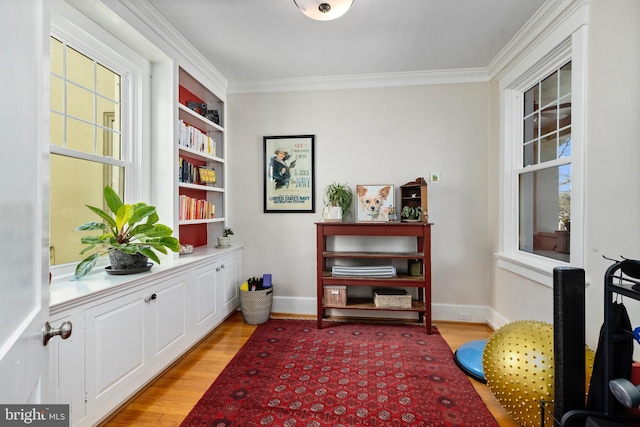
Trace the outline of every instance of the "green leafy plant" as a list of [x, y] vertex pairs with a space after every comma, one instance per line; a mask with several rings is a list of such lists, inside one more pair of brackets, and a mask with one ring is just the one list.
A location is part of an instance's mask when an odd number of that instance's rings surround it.
[[422, 212], [422, 210], [421, 206], [414, 207], [408, 206], [404, 206], [401, 212], [402, 217], [411, 220], [419, 220], [421, 216]]
[[324, 197], [324, 203], [325, 207], [338, 206], [342, 207], [342, 213], [343, 219], [348, 219], [351, 214], [351, 208], [353, 201], [353, 193], [351, 189], [348, 185], [335, 182], [326, 187]]
[[228, 227], [225, 227], [223, 233], [222, 237], [227, 237], [233, 235], [234, 235], [234, 233], [232, 229]]
[[177, 253], [181, 246], [176, 238], [172, 237], [173, 231], [170, 227], [157, 223], [159, 219], [155, 207], [142, 202], [134, 204], [124, 204], [118, 195], [110, 186], [105, 186], [104, 191], [104, 197], [111, 214], [97, 207], [85, 205], [101, 218], [104, 222], [88, 222], [76, 228], [77, 231], [99, 230], [105, 232], [101, 235], [83, 236], [80, 242], [88, 246], [80, 252], [81, 256], [97, 247], [103, 248], [83, 259], [76, 267], [74, 279], [80, 279], [89, 273], [94, 267], [99, 257], [115, 250], [130, 254], [139, 253], [160, 264], [160, 260], [154, 251], [166, 254], [167, 249]]

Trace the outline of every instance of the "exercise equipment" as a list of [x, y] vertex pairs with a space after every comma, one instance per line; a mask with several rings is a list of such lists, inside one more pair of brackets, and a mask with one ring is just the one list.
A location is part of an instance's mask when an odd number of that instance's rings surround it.
[[482, 361], [483, 353], [487, 340], [474, 340], [461, 345], [454, 354], [454, 359], [457, 366], [466, 374], [475, 380], [485, 384], [486, 382]]

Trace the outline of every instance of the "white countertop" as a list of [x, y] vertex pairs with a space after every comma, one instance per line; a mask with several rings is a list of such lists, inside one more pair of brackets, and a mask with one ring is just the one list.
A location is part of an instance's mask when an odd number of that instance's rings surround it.
[[153, 264], [150, 271], [128, 275], [110, 275], [103, 271], [97, 271], [86, 276], [79, 280], [54, 280], [50, 286], [50, 314], [95, 300], [114, 293], [118, 293], [130, 288], [137, 287], [142, 284], [155, 282], [175, 274], [181, 274], [184, 270], [206, 262], [208, 260], [214, 261], [221, 256], [238, 251], [242, 248], [243, 244], [234, 244], [226, 248], [200, 247], [196, 248], [192, 254], [171, 258], [161, 259], [161, 264]]

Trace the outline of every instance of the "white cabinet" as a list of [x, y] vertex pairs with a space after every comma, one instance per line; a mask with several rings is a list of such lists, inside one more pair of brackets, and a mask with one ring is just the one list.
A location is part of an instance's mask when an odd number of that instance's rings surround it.
[[56, 327], [66, 320], [73, 322], [72, 336], [66, 340], [52, 340], [50, 344], [50, 363], [52, 395], [56, 397], [55, 403], [71, 404], [71, 426], [96, 425], [224, 320], [239, 304], [240, 246], [213, 256], [208, 256], [194, 262], [168, 269], [155, 275], [141, 277], [139, 285], [134, 282], [127, 283], [119, 293], [116, 289], [108, 289], [104, 297], [93, 294], [84, 295], [86, 304], [81, 301], [71, 304], [69, 309], [59, 311], [53, 308], [50, 322]]

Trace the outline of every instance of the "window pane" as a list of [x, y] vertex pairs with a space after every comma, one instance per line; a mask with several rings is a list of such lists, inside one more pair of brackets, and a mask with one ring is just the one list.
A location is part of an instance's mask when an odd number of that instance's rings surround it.
[[100, 221], [99, 217], [87, 208], [85, 204], [105, 209], [103, 202], [103, 188], [107, 185], [112, 186], [119, 194], [123, 198], [122, 184], [124, 180], [124, 168], [53, 154], [51, 154], [51, 176], [56, 178], [51, 180], [50, 215], [50, 256], [52, 265], [76, 262], [84, 258], [87, 254], [80, 256], [79, 252], [85, 247], [80, 242], [82, 235], [99, 234], [95, 232], [77, 232], [73, 230], [77, 227], [89, 221]]
[[90, 154], [96, 154], [95, 149], [94, 140], [95, 126], [71, 118], [67, 118], [66, 125], [66, 148]]
[[51, 88], [50, 97], [50, 106], [52, 111], [60, 112], [64, 112], [64, 83], [63, 79], [55, 76], [51, 76], [50, 81]]
[[92, 91], [95, 89], [94, 83], [95, 79], [94, 70], [94, 62], [86, 56], [71, 48], [67, 47], [65, 51], [66, 55], [66, 79]]
[[570, 128], [560, 132], [559, 135], [558, 158], [569, 157], [571, 156], [571, 132]]
[[67, 87], [67, 114], [86, 121], [94, 122], [94, 93], [80, 87], [68, 84]]
[[524, 115], [527, 116], [539, 108], [538, 95], [539, 91], [538, 84], [525, 92], [524, 97]]
[[120, 102], [120, 76], [112, 71], [97, 63], [96, 72], [96, 81], [97, 87], [96, 92], [105, 97], [116, 102]]
[[570, 221], [571, 165], [563, 165], [533, 172], [521, 173], [519, 184], [519, 250], [568, 262], [569, 258]]
[[566, 95], [571, 93], [572, 73], [571, 75], [572, 66], [571, 61], [563, 66], [560, 70], [560, 89], [559, 96], [562, 97]]
[[541, 139], [540, 144], [540, 162], [543, 162], [551, 160], [555, 160], [557, 155], [557, 136], [555, 133], [551, 135]]
[[544, 108], [541, 112], [541, 126], [540, 135], [546, 135], [557, 130], [558, 122], [558, 108], [557, 103], [556, 103]]
[[558, 72], [555, 72], [549, 76], [542, 81], [540, 85], [541, 89], [541, 107], [543, 108], [550, 104], [558, 99]]
[[58, 146], [63, 146], [64, 136], [64, 117], [59, 114], [52, 113], [50, 116], [50, 144]]
[[58, 40], [54, 38], [50, 38], [50, 72], [61, 76], [64, 74], [63, 65], [63, 44]]
[[117, 159], [121, 159], [121, 141], [120, 134], [106, 129], [98, 130], [96, 137], [97, 147], [97, 154], [107, 157]]

